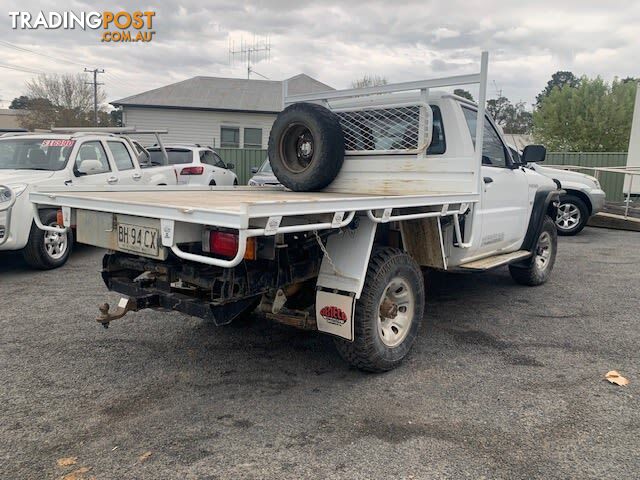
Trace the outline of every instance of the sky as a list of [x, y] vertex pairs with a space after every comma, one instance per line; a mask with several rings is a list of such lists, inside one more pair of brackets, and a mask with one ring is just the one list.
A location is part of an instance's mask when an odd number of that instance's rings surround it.
[[[246, 77], [246, 64], [239, 58], [229, 61], [229, 45], [268, 38], [271, 46], [270, 58], [259, 61], [252, 67], [261, 75], [277, 81], [303, 72], [335, 88], [349, 88], [353, 80], [366, 75], [377, 75], [396, 82], [478, 72], [481, 50], [490, 51], [488, 98], [496, 97], [500, 92], [514, 102], [521, 101], [531, 105], [555, 70], [571, 70], [577, 75], [601, 76], [607, 80], [629, 76], [640, 77], [640, 1], [543, 0], [519, 2], [506, 0], [462, 1], [353, 1], [311, 0], [231, 1], [205, 0], [161, 1], [135, 5], [137, 9], [156, 12], [153, 25], [156, 37], [149, 43], [101, 43], [102, 30], [12, 30], [9, 12], [77, 12], [134, 10], [124, 2], [103, 1], [99, 3], [57, 0], [22, 0], [18, 2], [3, 0], [4, 6], [0, 11], [0, 106], [6, 108], [13, 98], [25, 92], [25, 83], [38, 73], [80, 73], [85, 68], [103, 68], [106, 72], [98, 76], [110, 101], [196, 76]], [[468, 88], [477, 97], [477, 88]]]

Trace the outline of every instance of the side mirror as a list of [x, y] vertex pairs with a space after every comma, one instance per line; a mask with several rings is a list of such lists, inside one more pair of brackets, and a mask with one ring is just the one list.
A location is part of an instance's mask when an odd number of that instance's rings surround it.
[[252, 167], [251, 169], [251, 173], [255, 175], [258, 172], [259, 168], [257, 167]]
[[226, 163], [226, 168], [230, 170], [233, 170], [235, 167], [236, 166], [232, 163]]
[[104, 169], [102, 164], [99, 160], [95, 159], [88, 159], [82, 161], [78, 167], [77, 170], [80, 174], [87, 175], [91, 174], [104, 173]]
[[521, 162], [525, 164], [528, 163], [535, 163], [544, 162], [546, 155], [546, 148], [541, 145], [529, 145], [525, 147], [525, 148], [521, 157]]

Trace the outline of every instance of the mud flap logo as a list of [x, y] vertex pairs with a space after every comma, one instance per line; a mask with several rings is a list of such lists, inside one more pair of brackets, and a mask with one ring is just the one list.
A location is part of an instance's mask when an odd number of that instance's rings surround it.
[[355, 297], [347, 294], [341, 294], [319, 290], [316, 293], [316, 318], [317, 326], [319, 331], [341, 337], [349, 340], [353, 340], [353, 317], [355, 310]]
[[328, 323], [336, 325], [343, 325], [347, 321], [347, 317], [344, 311], [338, 307], [334, 306], [325, 306], [320, 310], [320, 314]]

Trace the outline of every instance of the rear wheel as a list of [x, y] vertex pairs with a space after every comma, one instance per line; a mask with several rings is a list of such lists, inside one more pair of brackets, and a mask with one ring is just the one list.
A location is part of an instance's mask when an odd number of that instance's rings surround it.
[[549, 278], [555, 262], [557, 247], [557, 237], [556, 226], [551, 218], [546, 216], [531, 258], [527, 259], [526, 263], [509, 265], [509, 270], [512, 277], [517, 283], [529, 286], [537, 286], [546, 282]]
[[355, 306], [354, 342], [336, 338], [335, 342], [340, 355], [353, 366], [366, 371], [379, 372], [391, 370], [400, 364], [411, 348], [417, 335], [424, 311], [425, 298], [423, 277], [420, 268], [410, 256], [400, 250], [391, 248], [382, 248], [372, 253], [362, 293]]
[[558, 235], [567, 236], [575, 235], [581, 231], [587, 223], [589, 216], [589, 209], [582, 199], [574, 195], [569, 194], [561, 196], [557, 211], [556, 222]]
[[310, 191], [319, 190], [330, 184], [340, 171], [344, 157], [344, 136], [337, 115], [322, 106], [308, 103], [295, 103], [279, 113], [270, 132], [268, 153], [273, 173], [284, 186], [295, 191]]
[[[73, 242], [73, 232], [68, 228], [66, 233], [62, 234], [40, 230], [33, 222], [31, 229], [28, 242], [22, 252], [24, 258], [27, 264], [33, 268], [44, 270], [57, 268], [65, 264], [70, 254]], [[57, 212], [54, 210], [47, 210], [40, 213], [41, 220], [44, 225], [58, 227], [57, 218]]]

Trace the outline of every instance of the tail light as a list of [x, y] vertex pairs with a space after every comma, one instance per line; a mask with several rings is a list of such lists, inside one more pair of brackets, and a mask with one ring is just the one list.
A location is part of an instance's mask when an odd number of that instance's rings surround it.
[[[235, 257], [238, 251], [239, 239], [237, 234], [233, 233], [218, 231], [206, 231], [202, 249], [206, 252], [225, 257]], [[251, 260], [255, 260], [257, 257], [257, 250], [256, 239], [253, 237], [249, 237], [247, 241], [246, 249], [244, 259]]]
[[202, 166], [195, 166], [193, 167], [186, 167], [181, 170], [180, 174], [183, 175], [202, 175], [204, 172], [204, 167]]

